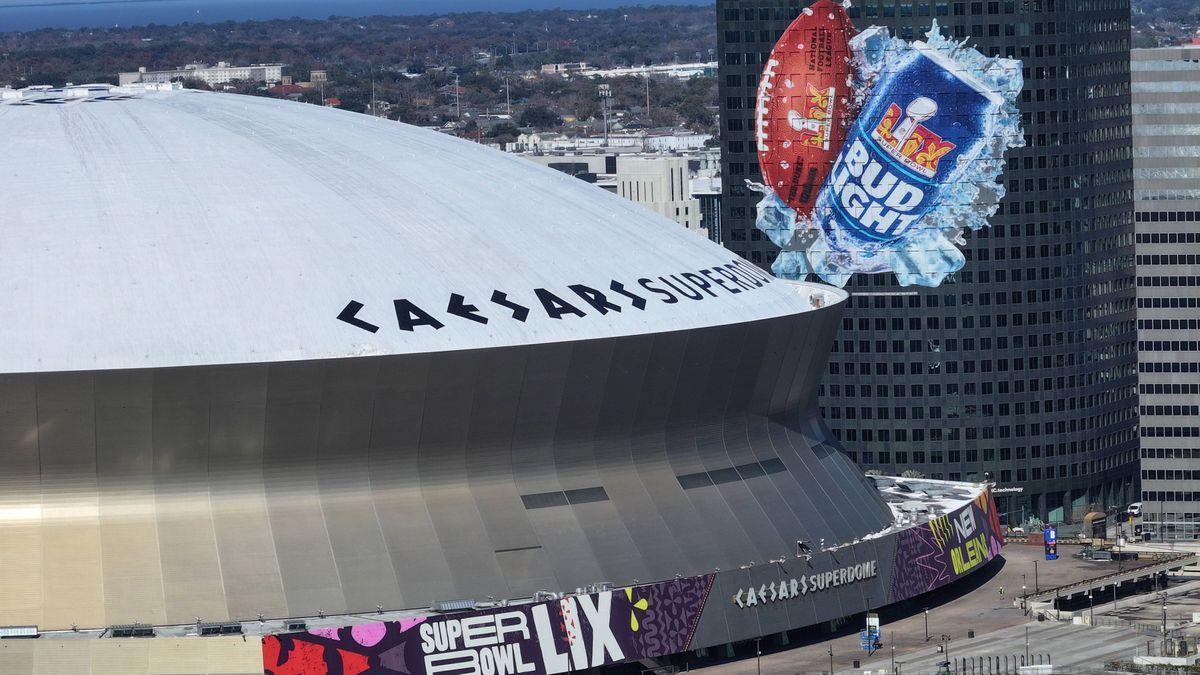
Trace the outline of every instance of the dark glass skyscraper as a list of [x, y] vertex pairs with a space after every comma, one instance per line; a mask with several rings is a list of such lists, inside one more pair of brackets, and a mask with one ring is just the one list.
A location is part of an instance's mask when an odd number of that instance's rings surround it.
[[[1134, 496], [1138, 444], [1128, 0], [1020, 0], [961, 2], [934, 0], [856, 0], [850, 12], [857, 26], [884, 25], [904, 39], [920, 39], [935, 19], [946, 35], [967, 39], [983, 53], [1022, 59], [1026, 86], [1019, 96], [1026, 147], [1010, 152], [1003, 178], [1008, 193], [988, 230], [968, 235], [966, 267], [937, 289], [898, 286], [891, 274], [857, 278], [847, 287], [854, 295], [830, 361], [821, 396], [826, 421], [862, 468], [899, 473], [911, 468], [936, 479], [983, 479], [989, 473], [1011, 523], [1031, 514], [1054, 521], [1125, 503]], [[754, 228], [755, 193], [746, 189], [745, 180], [762, 181], [753, 136], [756, 87], [763, 62], [779, 35], [807, 4], [792, 0], [717, 0], [723, 155], [723, 244], [753, 262], [769, 268], [776, 247]]]

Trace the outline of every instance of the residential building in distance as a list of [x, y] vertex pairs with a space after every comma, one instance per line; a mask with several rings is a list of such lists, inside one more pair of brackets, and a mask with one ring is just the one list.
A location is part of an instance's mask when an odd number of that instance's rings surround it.
[[706, 62], [680, 63], [624, 67], [605, 69], [593, 68], [589, 67], [572, 74], [587, 77], [598, 77], [611, 78], [632, 76], [637, 77], [668, 77], [680, 79], [689, 79], [700, 76], [712, 76], [716, 74], [718, 69], [718, 62]]
[[557, 132], [532, 132], [521, 134], [509, 149], [513, 152], [570, 152], [590, 149], [623, 148], [646, 152], [702, 150], [712, 138], [710, 134], [698, 133], [686, 129], [665, 128], [644, 130], [623, 130], [610, 133], [607, 139], [602, 136], [570, 136]]
[[1200, 286], [1200, 128], [1195, 124], [1200, 112], [1200, 45], [1170, 48], [1142, 49], [1132, 51], [1132, 75], [1137, 283], [1141, 477], [1144, 532], [1154, 539], [1200, 539], [1200, 400]]
[[189, 79], [201, 80], [210, 86], [219, 86], [238, 81], [249, 81], [273, 84], [282, 82], [284, 64], [257, 64], [245, 66], [234, 66], [226, 62], [220, 62], [215, 66], [204, 64], [190, 64], [174, 70], [151, 71], [142, 66], [135, 72], [123, 72], [118, 75], [120, 87], [141, 83], [167, 83]]
[[570, 62], [568, 63], [559, 63], [545, 64], [541, 65], [540, 70], [541, 74], [546, 75], [553, 75], [557, 74], [565, 77], [574, 74], [576, 74], [588, 68], [588, 64], [583, 62]]
[[[1128, 0], [864, 1], [848, 10], [858, 29], [881, 24], [906, 41], [920, 39], [935, 19], [946, 36], [968, 41], [984, 53], [1022, 60], [1026, 85], [1018, 98], [1027, 146], [1008, 153], [1004, 177], [1007, 194], [988, 228], [968, 235], [967, 266], [940, 288], [899, 287], [893, 275], [859, 276], [846, 287], [853, 295], [825, 376], [821, 399], [826, 421], [861, 467], [896, 474], [911, 468], [937, 479], [994, 479], [1000, 511], [1012, 523], [1032, 515], [1052, 521], [1069, 520], [1092, 510], [1124, 505], [1136, 495], [1138, 445], [1132, 158], [1129, 76], [1130, 10]], [[722, 243], [750, 261], [769, 269], [777, 248], [754, 227], [756, 194], [747, 189], [746, 180], [762, 182], [754, 137], [755, 96], [764, 58], [803, 6], [794, 0], [717, 0], [723, 166]]]

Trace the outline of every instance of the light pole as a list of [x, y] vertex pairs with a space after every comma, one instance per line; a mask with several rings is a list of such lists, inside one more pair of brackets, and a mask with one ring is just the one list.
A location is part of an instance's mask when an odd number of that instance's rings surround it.
[[1089, 624], [1094, 626], [1094, 608], [1093, 593], [1090, 587], [1089, 588], [1087, 595], [1089, 602]]
[[1027, 666], [1030, 665], [1029, 640], [1029, 629], [1027, 625], [1025, 628], [1025, 661], [1023, 665]]
[[1034, 559], [1033, 563], [1035, 580], [1035, 593], [1040, 593], [1040, 587], [1038, 579], [1038, 561]]
[[924, 619], [925, 633], [925, 637], [924, 639], [927, 643], [930, 639], [929, 628], [928, 629], [929, 609], [927, 607], [923, 609]]
[[895, 675], [896, 671], [895, 652], [895, 646], [894, 631], [891, 631], [890, 643], [891, 669], [893, 675]]
[[1167, 595], [1164, 591], [1159, 593], [1162, 609], [1162, 632], [1165, 638], [1167, 634]]
[[756, 667], [758, 675], [761, 675], [761, 638], [757, 638], [755, 642], [756, 642]]
[[834, 657], [831, 643], [827, 648], [830, 661], [830, 675], [834, 675]]
[[1120, 550], [1123, 537], [1123, 530], [1119, 524], [1116, 533], [1116, 546], [1118, 557], [1118, 573], [1121, 573], [1123, 562], [1123, 557]]
[[608, 107], [612, 94], [609, 84], [600, 84], [598, 89], [602, 104], [604, 131], [603, 135], [604, 139], [603, 146], [608, 147]]

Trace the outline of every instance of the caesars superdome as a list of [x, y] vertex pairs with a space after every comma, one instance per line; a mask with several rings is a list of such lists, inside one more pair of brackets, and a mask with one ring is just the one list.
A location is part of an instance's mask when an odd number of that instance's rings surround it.
[[[605, 582], [621, 586], [731, 570], [794, 554], [798, 542], [848, 544], [895, 525], [882, 494], [839, 451], [816, 414], [817, 388], [846, 294], [830, 287], [776, 280], [676, 224], [582, 181], [469, 142], [368, 116], [268, 99], [174, 89], [120, 89], [99, 86], [0, 93], [0, 124], [6, 136], [0, 180], [0, 623], [58, 628], [327, 615], [425, 607], [445, 599], [522, 598]], [[887, 597], [892, 568], [882, 563], [833, 613], [848, 614]], [[809, 564], [838, 569], [889, 555], [881, 538], [867, 554], [849, 547], [838, 560], [810, 557]], [[725, 626], [722, 640], [767, 632], [775, 619], [758, 617], [753, 628]], [[824, 609], [792, 614], [782, 628], [822, 621]]]

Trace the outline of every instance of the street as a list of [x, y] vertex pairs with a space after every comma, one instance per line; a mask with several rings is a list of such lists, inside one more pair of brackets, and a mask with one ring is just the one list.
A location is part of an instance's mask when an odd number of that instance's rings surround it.
[[[1059, 545], [1060, 559], [1046, 562], [1041, 545], [1010, 544], [1004, 548], [1002, 556], [957, 586], [928, 595], [928, 604], [894, 608], [881, 612], [883, 647], [870, 656], [860, 648], [858, 632], [863, 626], [853, 625], [837, 637], [809, 644], [784, 648], [763, 646], [764, 653], [761, 659], [752, 658], [705, 667], [705, 671], [715, 675], [829, 673], [832, 647], [834, 671], [840, 673], [862, 673], [867, 665], [888, 669], [893, 651], [897, 662], [903, 662], [908, 655], [936, 648], [937, 644], [945, 641], [952, 656], [969, 644], [968, 631], [974, 631], [979, 641], [991, 633], [1027, 623], [1023, 611], [1013, 603], [1021, 594], [1022, 584], [1032, 593], [1035, 589], [1035, 562], [1038, 586], [1044, 589], [1115, 572], [1116, 563], [1083, 561], [1073, 556], [1080, 547]], [[1064, 640], [1071, 641], [1070, 633], [1063, 632]], [[862, 664], [857, 668], [852, 664], [856, 659]]]

